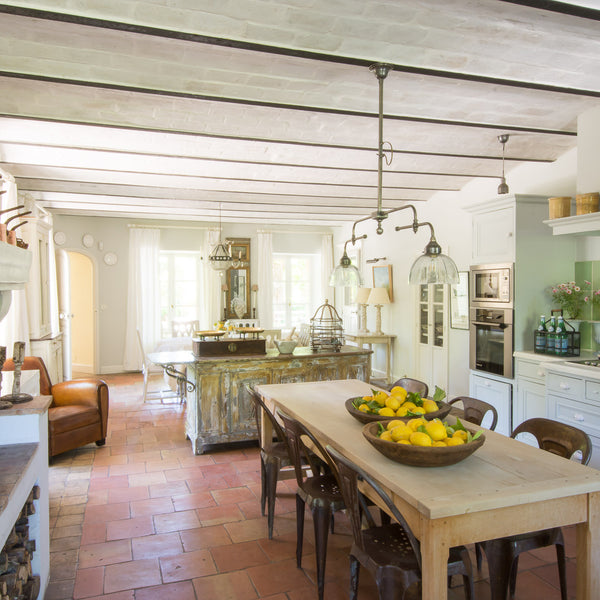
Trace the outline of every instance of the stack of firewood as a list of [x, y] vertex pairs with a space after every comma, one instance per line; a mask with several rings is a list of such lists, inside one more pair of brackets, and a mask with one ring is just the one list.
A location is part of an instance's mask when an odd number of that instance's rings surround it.
[[9, 534], [4, 547], [0, 552], [0, 600], [35, 600], [38, 596], [40, 589], [40, 580], [39, 575], [32, 575], [31, 557], [35, 549], [35, 540], [29, 540], [29, 528], [28, 517], [35, 513], [34, 500], [39, 498], [39, 486], [34, 486], [12, 530]]

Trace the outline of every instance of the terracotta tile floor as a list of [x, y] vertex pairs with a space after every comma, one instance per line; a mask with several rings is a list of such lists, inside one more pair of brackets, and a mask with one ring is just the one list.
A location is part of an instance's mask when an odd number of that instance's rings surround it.
[[[85, 599], [136, 600], [209, 600], [216, 597], [222, 600], [299, 600], [316, 598], [316, 569], [310, 517], [306, 518], [303, 569], [295, 568], [295, 512], [294, 487], [290, 480], [279, 483], [274, 539], [267, 539], [266, 519], [259, 514], [260, 478], [258, 450], [254, 447], [232, 448], [194, 457], [184, 435], [184, 409], [177, 404], [142, 403], [141, 375], [117, 375], [105, 377], [110, 389], [109, 435], [105, 447], [92, 445], [55, 457], [50, 468], [51, 579], [45, 600]], [[516, 600], [549, 600], [560, 599], [554, 549], [546, 549], [521, 556]], [[351, 542], [348, 525], [343, 515], [336, 517], [336, 534], [330, 535], [327, 562], [325, 596], [327, 600], [348, 598], [348, 552]], [[575, 596], [574, 529], [566, 529], [570, 598]], [[369, 574], [363, 571], [360, 584], [359, 600], [377, 599], [376, 588]], [[482, 573], [476, 575], [476, 597], [480, 600], [490, 599], [485, 561]], [[449, 593], [449, 600], [465, 598], [458, 577]]]

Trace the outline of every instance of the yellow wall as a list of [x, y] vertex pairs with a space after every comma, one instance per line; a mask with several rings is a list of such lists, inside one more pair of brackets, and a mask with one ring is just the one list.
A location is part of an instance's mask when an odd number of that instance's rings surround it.
[[74, 316], [72, 320], [72, 341], [71, 345], [72, 357], [73, 370], [83, 370], [93, 374], [93, 342], [94, 338], [93, 287], [93, 266], [91, 260], [85, 255], [74, 252], [69, 252], [71, 283], [71, 312]]

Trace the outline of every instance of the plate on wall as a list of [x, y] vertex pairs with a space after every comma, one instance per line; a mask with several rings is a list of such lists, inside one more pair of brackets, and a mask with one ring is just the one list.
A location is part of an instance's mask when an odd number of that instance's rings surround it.
[[87, 248], [91, 248], [93, 246], [94, 242], [94, 238], [91, 233], [87, 233], [82, 236], [82, 245]]
[[57, 231], [54, 235], [54, 243], [59, 246], [61, 246], [65, 244], [66, 240], [66, 236], [65, 232], [61, 231]]
[[114, 265], [118, 262], [118, 258], [116, 254], [112, 252], [108, 252], [104, 255], [103, 259], [106, 265], [110, 266]]

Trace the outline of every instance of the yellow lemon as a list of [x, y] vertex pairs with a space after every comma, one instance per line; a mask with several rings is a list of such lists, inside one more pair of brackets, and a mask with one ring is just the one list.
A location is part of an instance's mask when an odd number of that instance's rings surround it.
[[406, 409], [412, 411], [416, 408], [417, 408], [416, 404], [410, 401], [409, 401], [402, 403], [402, 406], [408, 408]]
[[401, 439], [396, 442], [397, 443], [399, 444], [410, 445], [410, 441], [407, 439]]
[[363, 403], [359, 405], [358, 410], [359, 410], [366, 413], [370, 412], [369, 406], [365, 403]]
[[407, 424], [413, 431], [416, 431], [418, 427], [425, 424], [427, 422], [421, 417], [420, 417], [409, 420]]
[[380, 391], [375, 394], [373, 398], [380, 406], [384, 406], [385, 402], [388, 397], [387, 393], [383, 391]]
[[393, 419], [395, 420], [388, 421], [386, 425], [386, 429], [389, 430], [390, 430], [399, 425], [404, 425], [404, 421], [399, 420], [397, 419]]
[[448, 437], [450, 438], [446, 438], [445, 442], [447, 446], [452, 446], [461, 445], [465, 443], [460, 437]]
[[388, 441], [392, 441], [391, 433], [388, 431], [383, 431], [379, 437], [380, 439]]
[[394, 411], [390, 408], [386, 407], [383, 407], [379, 409], [378, 413], [380, 416], [384, 416], [388, 417], [395, 416], [395, 415]]
[[460, 438], [465, 443], [468, 439], [468, 435], [466, 431], [464, 430], [456, 430], [452, 437], [455, 438]]
[[442, 441], [447, 437], [447, 433], [445, 427], [439, 419], [435, 419], [426, 423], [425, 428], [429, 436], [435, 441]]
[[446, 441], [433, 441], [432, 444], [433, 447], [445, 447], [448, 445], [444, 442]]
[[432, 446], [432, 439], [425, 433], [414, 431], [410, 436], [409, 440], [412, 445], [419, 446]]
[[422, 415], [426, 413], [426, 410], [422, 407], [416, 407], [410, 411], [414, 414]]
[[400, 402], [397, 397], [391, 396], [385, 400], [385, 406], [392, 409], [394, 411], [395, 411], [399, 408], [401, 403]]
[[408, 410], [408, 408], [403, 405], [402, 405], [397, 409], [396, 414], [396, 416], [403, 417], [407, 416]]
[[425, 399], [423, 402], [423, 407], [427, 413], [435, 412], [440, 409], [439, 408], [436, 402], [430, 399]]
[[373, 400], [373, 396], [369, 395], [366, 395], [362, 397], [362, 399], [364, 402], [368, 402], [372, 400]]
[[396, 386], [391, 389], [390, 394], [397, 397], [402, 400], [402, 401], [406, 399], [407, 394], [407, 390], [400, 386]]
[[413, 432], [413, 430], [405, 424], [401, 422], [401, 424], [395, 427], [390, 430], [392, 440], [397, 442], [401, 440], [408, 440]]

